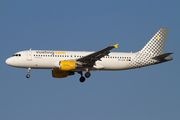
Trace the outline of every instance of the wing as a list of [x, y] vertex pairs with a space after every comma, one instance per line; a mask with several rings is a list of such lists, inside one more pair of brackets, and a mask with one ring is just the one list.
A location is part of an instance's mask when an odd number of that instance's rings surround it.
[[108, 46], [108, 47], [101, 50], [88, 55], [78, 59], [76, 61], [82, 62], [82, 63], [90, 65], [94, 65], [96, 61], [101, 59], [103, 57], [109, 54], [111, 49], [116, 48], [117, 48], [119, 44], [117, 44], [113, 46]]

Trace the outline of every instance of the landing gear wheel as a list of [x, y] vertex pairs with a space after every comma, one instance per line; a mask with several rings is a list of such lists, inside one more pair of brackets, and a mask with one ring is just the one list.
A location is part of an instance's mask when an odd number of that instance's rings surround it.
[[83, 76], [79, 79], [82, 84], [85, 80], [85, 76], [84, 78]]
[[89, 78], [91, 76], [90, 72], [86, 72], [85, 75], [86, 78]]
[[31, 68], [28, 68], [28, 75], [27, 73], [26, 78], [29, 78], [30, 76], [30, 72]]
[[26, 78], [29, 78], [30, 76], [30, 74], [28, 74], [27, 73]]

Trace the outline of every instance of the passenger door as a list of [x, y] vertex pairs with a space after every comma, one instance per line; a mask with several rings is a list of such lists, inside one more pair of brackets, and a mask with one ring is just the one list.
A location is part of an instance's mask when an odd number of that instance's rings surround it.
[[27, 61], [32, 61], [32, 53], [31, 48], [27, 53]]

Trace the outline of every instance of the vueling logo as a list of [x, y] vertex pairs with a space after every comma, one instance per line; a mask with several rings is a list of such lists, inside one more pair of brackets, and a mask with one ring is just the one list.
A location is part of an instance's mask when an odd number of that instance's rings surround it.
[[56, 54], [66, 54], [66, 52], [56, 51], [53, 52]]
[[53, 54], [51, 55], [58, 54], [66, 54], [66, 52], [58, 51], [36, 51], [37, 54]]

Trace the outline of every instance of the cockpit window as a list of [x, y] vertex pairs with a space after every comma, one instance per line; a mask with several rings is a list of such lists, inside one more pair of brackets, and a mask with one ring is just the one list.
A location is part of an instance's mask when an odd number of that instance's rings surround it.
[[22, 55], [20, 54], [15, 54], [12, 56], [16, 56], [20, 57]]

